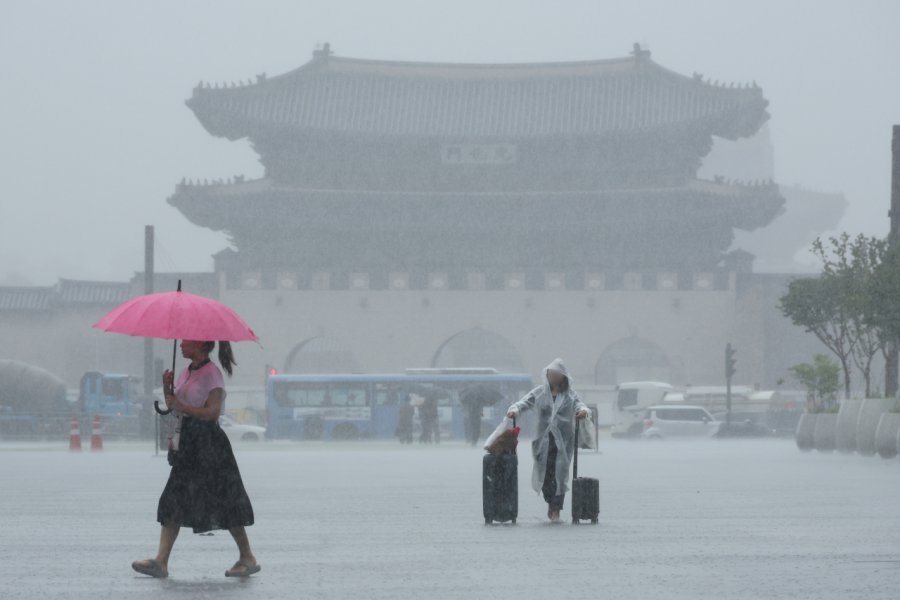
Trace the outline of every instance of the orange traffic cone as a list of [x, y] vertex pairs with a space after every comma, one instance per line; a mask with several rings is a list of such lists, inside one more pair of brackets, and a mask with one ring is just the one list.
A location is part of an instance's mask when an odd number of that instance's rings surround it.
[[70, 452], [79, 452], [82, 450], [79, 424], [76, 416], [72, 416], [70, 427], [70, 443], [69, 448]]
[[91, 447], [91, 451], [102, 451], [103, 447], [102, 433], [99, 415], [94, 415], [92, 424]]

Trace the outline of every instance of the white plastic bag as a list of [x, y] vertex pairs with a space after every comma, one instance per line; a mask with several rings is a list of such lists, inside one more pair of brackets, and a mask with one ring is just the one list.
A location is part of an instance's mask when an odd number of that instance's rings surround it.
[[597, 445], [596, 431], [590, 412], [588, 415], [580, 420], [579, 424], [577, 444], [579, 449], [584, 449], [597, 450]]
[[500, 424], [497, 427], [488, 437], [485, 442], [484, 447], [485, 451], [489, 449], [503, 432], [513, 429], [515, 426], [513, 421], [514, 420], [508, 417], [504, 417]]

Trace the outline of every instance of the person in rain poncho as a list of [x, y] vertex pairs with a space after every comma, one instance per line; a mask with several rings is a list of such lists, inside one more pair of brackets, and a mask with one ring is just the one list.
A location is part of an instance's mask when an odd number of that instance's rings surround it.
[[588, 416], [588, 409], [571, 386], [571, 381], [562, 359], [557, 358], [545, 368], [545, 380], [543, 384], [535, 388], [520, 400], [509, 407], [506, 415], [511, 418], [518, 416], [522, 411], [534, 408], [538, 410], [538, 421], [536, 437], [532, 443], [534, 462], [532, 477], [532, 487], [542, 494], [548, 505], [548, 519], [558, 523], [568, 485], [569, 467], [574, 452], [575, 438], [574, 419]]

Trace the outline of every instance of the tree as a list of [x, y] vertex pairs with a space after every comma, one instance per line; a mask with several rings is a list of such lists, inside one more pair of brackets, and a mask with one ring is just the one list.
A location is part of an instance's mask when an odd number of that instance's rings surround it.
[[822, 354], [816, 354], [812, 363], [803, 363], [793, 366], [789, 370], [793, 376], [807, 391], [813, 400], [813, 412], [832, 410], [835, 406], [835, 399], [836, 393], [840, 386], [839, 376], [840, 366], [826, 355]]
[[823, 277], [833, 280], [838, 296], [837, 301], [842, 305], [848, 328], [852, 361], [862, 374], [865, 387], [865, 397], [871, 396], [871, 371], [874, 358], [886, 348], [887, 337], [872, 317], [875, 310], [871, 293], [876, 268], [882, 263], [888, 247], [886, 240], [860, 234], [853, 238], [843, 232], [838, 238], [828, 238], [828, 247], [818, 238], [813, 244], [813, 252], [823, 263]]
[[837, 357], [844, 374], [845, 397], [849, 397], [851, 377], [850, 372], [853, 348], [849, 321], [844, 307], [839, 300], [840, 294], [838, 283], [832, 278], [818, 277], [820, 278], [799, 278], [790, 282], [787, 293], [781, 297], [779, 307], [782, 313], [795, 324], [812, 333]]
[[887, 353], [890, 337], [877, 318], [880, 308], [872, 293], [877, 271], [884, 260], [888, 249], [887, 240], [861, 235], [851, 238], [847, 232], [827, 240], [815, 239], [811, 251], [822, 262], [822, 273], [816, 278], [797, 279], [789, 284], [788, 293], [781, 298], [780, 309], [795, 324], [814, 334], [837, 358], [843, 371], [845, 398], [850, 396], [852, 366], [856, 366], [862, 374], [866, 397], [870, 396], [872, 388], [871, 374], [873, 361], [879, 353]]

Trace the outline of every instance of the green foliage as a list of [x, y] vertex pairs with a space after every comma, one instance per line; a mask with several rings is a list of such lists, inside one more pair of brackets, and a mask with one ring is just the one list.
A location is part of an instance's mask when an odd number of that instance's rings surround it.
[[900, 252], [889, 252], [887, 240], [861, 235], [851, 238], [847, 232], [824, 241], [818, 238], [813, 244], [811, 252], [822, 262], [822, 272], [817, 278], [803, 278], [792, 281], [779, 306], [783, 314], [795, 324], [814, 334], [837, 357], [844, 374], [845, 396], [849, 398], [852, 366], [856, 366], [863, 375], [866, 397], [871, 394], [871, 374], [873, 361], [879, 352], [886, 355], [890, 340], [897, 339], [900, 332], [900, 306], [895, 298], [900, 298]]
[[839, 283], [833, 278], [822, 276], [817, 278], [799, 278], [790, 282], [787, 293], [781, 298], [779, 307], [783, 314], [795, 324], [814, 334], [839, 360], [840, 368], [844, 370], [845, 393], [849, 395], [852, 346], [851, 331], [845, 308], [841, 301], [841, 292]]
[[803, 363], [793, 366], [789, 370], [793, 377], [806, 389], [813, 401], [815, 409], [813, 412], [826, 412], [837, 407], [836, 394], [840, 386], [840, 365], [824, 354], [816, 354], [812, 363]]

